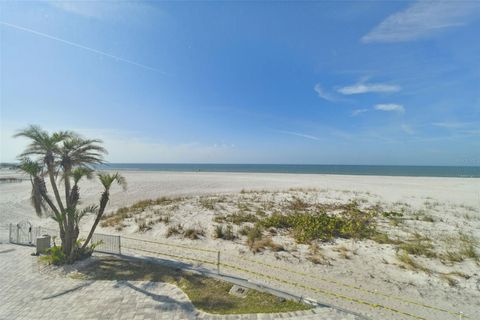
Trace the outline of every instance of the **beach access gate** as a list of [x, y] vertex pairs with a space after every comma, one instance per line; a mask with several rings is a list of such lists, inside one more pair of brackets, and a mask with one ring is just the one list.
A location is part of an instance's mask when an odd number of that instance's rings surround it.
[[[51, 238], [51, 245], [59, 245], [60, 243], [59, 231], [56, 229], [32, 225], [29, 221], [23, 221], [16, 224], [2, 225], [0, 227], [0, 243], [6, 242], [23, 245], [35, 246], [37, 237], [40, 237], [44, 235], [49, 235]], [[91, 240], [91, 244], [96, 244], [95, 251], [106, 253], [121, 254], [121, 240], [120, 236], [94, 233]], [[86, 239], [86, 235], [82, 234], [78, 237], [81, 239], [83, 235]]]

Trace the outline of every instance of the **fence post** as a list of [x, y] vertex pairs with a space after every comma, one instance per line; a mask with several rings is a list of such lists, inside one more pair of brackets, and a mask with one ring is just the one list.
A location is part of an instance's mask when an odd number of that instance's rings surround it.
[[217, 274], [220, 274], [220, 251], [217, 251]]
[[121, 256], [121, 236], [118, 236], [118, 241], [119, 249], [119, 253]]
[[9, 227], [9, 241], [7, 242], [12, 243], [12, 225], [10, 222]]

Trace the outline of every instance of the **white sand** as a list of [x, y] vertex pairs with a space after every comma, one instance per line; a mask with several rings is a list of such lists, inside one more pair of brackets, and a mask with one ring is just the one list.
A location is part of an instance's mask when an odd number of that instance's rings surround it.
[[[428, 222], [411, 220], [396, 231], [404, 233], [417, 231], [432, 238], [436, 246], [440, 246], [444, 237], [457, 234], [461, 231], [480, 239], [480, 179], [325, 175], [236, 173], [197, 173], [140, 172], [122, 171], [128, 182], [128, 191], [124, 192], [117, 186], [112, 187], [110, 210], [131, 205], [136, 201], [164, 196], [190, 196], [189, 200], [173, 211], [172, 223], [181, 223], [186, 226], [199, 226], [207, 230], [205, 239], [187, 240], [177, 237], [165, 239], [166, 226], [162, 224], [155, 225], [149, 232], [141, 233], [133, 219], [125, 222], [125, 228], [120, 231], [110, 228], [99, 228], [103, 233], [117, 233], [156, 240], [221, 250], [223, 258], [251, 270], [262, 272], [316, 288], [367, 301], [381, 304], [428, 319], [459, 319], [458, 315], [400, 301], [407, 300], [457, 312], [461, 311], [468, 315], [480, 314], [480, 266], [472, 260], [446, 265], [437, 260], [415, 257], [416, 261], [434, 271], [433, 274], [405, 269], [397, 259], [393, 245], [380, 245], [370, 240], [357, 242], [341, 240], [323, 246], [323, 250], [331, 265], [316, 265], [306, 260], [309, 247], [295, 244], [285, 236], [275, 236], [274, 240], [285, 245], [290, 252], [275, 253], [268, 251], [255, 255], [249, 253], [243, 239], [232, 241], [214, 240], [211, 235], [213, 227], [212, 218], [214, 213], [198, 207], [198, 195], [231, 194], [231, 199], [238, 199], [240, 190], [268, 190], [285, 191], [291, 188], [316, 188], [308, 194], [316, 201], [347, 201], [353, 198], [364, 199], [371, 204], [379, 202], [388, 208], [409, 207], [408, 211], [423, 210], [436, 221]], [[19, 183], [0, 183], [0, 223], [16, 223], [22, 220], [28, 220], [36, 224], [54, 226], [53, 220], [37, 218], [29, 202], [30, 184], [26, 181]], [[371, 307], [302, 288], [284, 284], [284, 289], [367, 314], [377, 319], [413, 319], [408, 315]], [[101, 190], [98, 182], [84, 182], [81, 186], [82, 203], [86, 205], [98, 202]], [[251, 259], [308, 274], [308, 277], [276, 270], [268, 270], [262, 265], [251, 263], [246, 260]], [[453, 287], [439, 274], [459, 271], [469, 277], [450, 275], [456, 283]], [[341, 245], [350, 250], [350, 259], [341, 258], [337, 250]], [[261, 281], [270, 282], [253, 275], [231, 270], [224, 270]], [[393, 294], [396, 298], [372, 294], [376, 290], [382, 293]], [[2, 170], [0, 177], [13, 176], [12, 172]], [[171, 254], [180, 253], [178, 248], [167, 248]], [[85, 229], [92, 221], [91, 217], [84, 221]], [[205, 258], [203, 253], [193, 253], [198, 258]], [[288, 197], [291, 192], [283, 192], [280, 197]], [[334, 281], [318, 280], [320, 276]], [[148, 250], [160, 250], [151, 245]], [[349, 286], [363, 287], [364, 291]], [[390, 229], [388, 223], [381, 228]], [[339, 285], [338, 281], [348, 286]]]

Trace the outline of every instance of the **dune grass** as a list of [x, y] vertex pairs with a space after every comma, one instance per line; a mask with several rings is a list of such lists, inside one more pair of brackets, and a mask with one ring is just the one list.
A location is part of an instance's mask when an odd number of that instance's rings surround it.
[[223, 314], [269, 313], [297, 311], [310, 309], [312, 307], [299, 302], [279, 298], [273, 295], [250, 289], [244, 298], [237, 297], [229, 294], [232, 284], [227, 282], [157, 264], [141, 261], [128, 260], [107, 256], [99, 257], [97, 261], [82, 270], [74, 277], [83, 279], [96, 280], [111, 280], [146, 281], [163, 282], [173, 284], [182, 289], [187, 295], [195, 307], [208, 313]]

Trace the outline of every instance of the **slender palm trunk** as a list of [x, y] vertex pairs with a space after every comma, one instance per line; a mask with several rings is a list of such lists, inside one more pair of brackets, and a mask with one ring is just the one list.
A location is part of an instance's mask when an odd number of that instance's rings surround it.
[[57, 219], [58, 225], [59, 223], [60, 234], [62, 239], [65, 237], [61, 235], [63, 234], [64, 236], [65, 232], [64, 227], [61, 221], [61, 217], [59, 212], [55, 205], [51, 200], [46, 194], [43, 194], [42, 196], [47, 203], [48, 205], [54, 213]]
[[65, 194], [65, 199], [67, 208], [70, 208], [72, 204], [70, 202], [70, 193], [71, 189], [70, 180], [70, 176], [71, 170], [69, 169], [65, 169], [64, 176]]
[[92, 227], [81, 249], [85, 249], [90, 241], [93, 235], [96, 228], [102, 217], [106, 207], [109, 200], [109, 191], [105, 190], [101, 197], [100, 203], [100, 207], [96, 218]]
[[65, 190], [66, 212], [65, 218], [66, 222], [66, 234], [64, 248], [65, 253], [70, 257], [72, 261], [76, 242], [78, 235], [75, 234], [75, 209], [72, 205], [70, 201], [70, 192], [71, 188], [70, 181], [71, 168], [68, 165], [64, 167], [64, 182]]
[[65, 210], [64, 206], [59, 193], [56, 183], [55, 177], [53, 164], [49, 163], [47, 165], [48, 173], [51, 185], [54, 192], [55, 198], [57, 202], [61, 213], [64, 214]]

